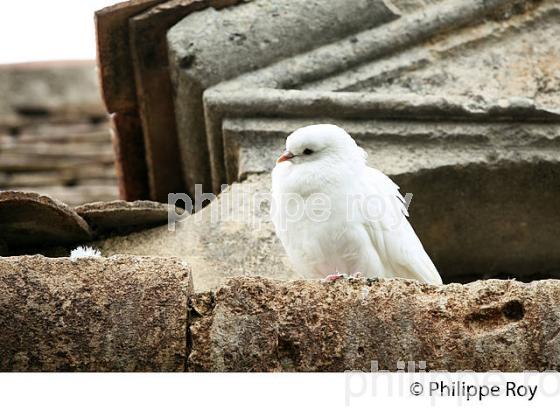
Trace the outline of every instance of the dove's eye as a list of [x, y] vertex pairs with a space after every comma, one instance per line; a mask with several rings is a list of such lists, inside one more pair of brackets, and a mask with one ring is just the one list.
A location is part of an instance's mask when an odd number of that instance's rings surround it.
[[303, 152], [304, 155], [309, 155], [313, 154], [314, 151], [308, 148], [306, 148]]

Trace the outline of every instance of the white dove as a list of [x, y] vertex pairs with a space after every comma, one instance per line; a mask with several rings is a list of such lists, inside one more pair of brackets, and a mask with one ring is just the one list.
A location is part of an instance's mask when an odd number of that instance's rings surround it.
[[393, 277], [413, 279], [432, 284], [442, 284], [441, 277], [407, 219], [408, 214], [405, 202], [396, 184], [379, 170], [366, 166], [367, 155], [343, 128], [328, 124], [320, 124], [305, 127], [297, 130], [287, 137], [285, 152], [280, 156], [272, 173], [272, 204], [271, 217], [278, 235], [295, 270], [304, 277], [337, 279], [341, 273], [352, 275], [360, 273], [368, 277], [388, 278]]

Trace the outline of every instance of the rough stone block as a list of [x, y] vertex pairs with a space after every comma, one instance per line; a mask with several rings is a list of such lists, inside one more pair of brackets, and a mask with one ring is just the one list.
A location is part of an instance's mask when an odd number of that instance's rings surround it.
[[67, 258], [50, 259], [40, 256], [0, 258], [0, 371], [184, 371], [187, 352], [187, 300], [192, 288], [190, 269], [185, 263], [174, 259], [121, 256], [110, 258], [91, 258], [72, 261]]
[[[344, 37], [350, 36], [364, 29], [379, 26], [398, 17], [394, 7], [388, 2], [381, 0], [349, 0], [336, 4], [319, 1], [299, 0], [259, 0], [243, 3], [231, 9], [217, 11], [211, 8], [189, 15], [171, 29], [168, 34], [170, 70], [176, 91], [174, 97], [179, 140], [185, 177], [188, 186], [202, 184], [205, 190], [212, 190], [212, 178], [214, 192], [218, 192], [220, 183], [224, 182], [223, 158], [219, 137], [211, 140], [207, 130], [214, 126], [222, 126], [206, 117], [208, 110], [203, 103], [203, 96], [206, 90], [223, 82], [251, 72], [258, 72], [272, 64]], [[256, 87], [260, 85], [244, 83], [247, 88]], [[209, 164], [208, 158], [217, 159]]]
[[538, 281], [528, 284], [501, 280], [480, 281], [465, 285], [453, 284], [439, 287], [400, 279], [378, 280], [342, 280], [332, 284], [315, 281], [287, 282], [257, 278], [234, 278], [217, 291], [193, 296], [191, 304], [193, 321], [191, 325], [192, 347], [188, 365], [189, 371], [336, 371], [356, 370], [367, 371], [374, 369], [395, 371], [401, 361], [426, 361], [426, 370], [519, 371], [530, 370], [560, 370], [560, 314], [558, 307], [560, 300], [560, 281]]
[[290, 267], [281, 244], [274, 232], [274, 228], [268, 216], [270, 204], [269, 197], [270, 184], [268, 174], [250, 179], [242, 184], [234, 184], [223, 192], [218, 199], [213, 201], [195, 214], [175, 223], [175, 230], [170, 230], [168, 225], [123, 236], [112, 237], [95, 243], [103, 255], [128, 254], [178, 257], [187, 261], [192, 268], [194, 285], [197, 292], [219, 287], [227, 277], [242, 275], [266, 275], [272, 278], [294, 279], [299, 277]]

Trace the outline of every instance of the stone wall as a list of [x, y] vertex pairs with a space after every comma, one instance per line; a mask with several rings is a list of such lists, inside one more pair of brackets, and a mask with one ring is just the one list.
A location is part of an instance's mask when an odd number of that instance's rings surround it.
[[214, 292], [193, 293], [189, 266], [177, 259], [122, 256], [107, 258], [72, 259], [32, 256], [0, 259], [0, 371], [296, 371], [395, 370], [401, 361], [424, 363], [427, 370], [519, 371], [528, 370], [560, 370], [560, 341], [559, 282], [552, 280], [525, 284], [514, 281], [480, 281], [465, 285], [432, 286], [400, 279], [378, 280], [354, 279], [328, 283], [300, 280], [288, 281], [251, 277], [232, 278]]

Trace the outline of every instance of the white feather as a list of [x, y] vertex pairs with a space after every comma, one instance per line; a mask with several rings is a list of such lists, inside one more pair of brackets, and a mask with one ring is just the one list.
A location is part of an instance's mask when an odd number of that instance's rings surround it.
[[99, 250], [92, 248], [94, 247], [84, 246], [78, 246], [77, 248], [71, 251], [70, 258], [72, 261], [76, 261], [77, 259], [88, 258], [96, 258], [101, 257], [101, 254]]
[[[277, 233], [295, 269], [305, 277], [318, 278], [337, 272], [353, 274], [360, 272], [369, 277], [397, 277], [413, 279], [432, 284], [442, 283], [438, 272], [407, 219], [408, 214], [404, 199], [395, 183], [388, 177], [378, 170], [367, 167], [364, 152], [344, 130], [332, 125], [322, 124], [299, 129], [289, 136], [286, 143], [286, 149], [295, 155], [292, 159], [277, 164], [273, 171], [273, 196], [272, 219]], [[320, 195], [328, 200], [329, 217], [319, 221], [310, 210], [313, 195]], [[296, 198], [302, 198], [299, 206]]]

